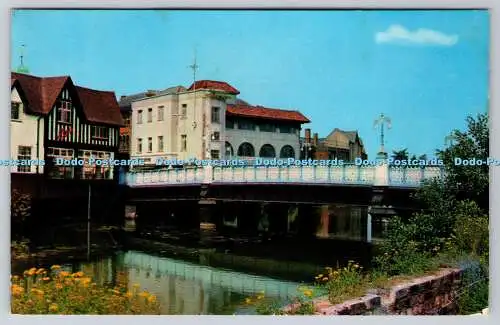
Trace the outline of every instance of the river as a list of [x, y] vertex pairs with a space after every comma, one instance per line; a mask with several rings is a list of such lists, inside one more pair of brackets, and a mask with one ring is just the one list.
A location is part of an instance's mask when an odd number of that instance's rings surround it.
[[[117, 252], [110, 256], [96, 258], [90, 261], [75, 262], [70, 264], [61, 264], [62, 268], [70, 272], [82, 271], [86, 274], [91, 275], [98, 284], [105, 285], [123, 284], [131, 289], [136, 283], [140, 288], [156, 295], [161, 305], [161, 313], [167, 315], [212, 315], [255, 314], [254, 308], [245, 303], [246, 298], [265, 292], [266, 297], [279, 299], [284, 303], [290, 298], [296, 296], [298, 287], [302, 283], [274, 276], [262, 275], [250, 271], [238, 271], [236, 267], [227, 268], [211, 266], [210, 257], [205, 254], [198, 254], [196, 258], [182, 258], [149, 253], [137, 250], [130, 250]], [[310, 265], [291, 264], [282, 262], [275, 264], [274, 268], [294, 268], [295, 274], [299, 274], [301, 268], [304, 278], [311, 278], [313, 274], [306, 275], [311, 269]], [[265, 261], [245, 257], [247, 263], [254, 265]], [[12, 272], [19, 273], [24, 266], [19, 265]], [[49, 265], [37, 265], [48, 267]]]

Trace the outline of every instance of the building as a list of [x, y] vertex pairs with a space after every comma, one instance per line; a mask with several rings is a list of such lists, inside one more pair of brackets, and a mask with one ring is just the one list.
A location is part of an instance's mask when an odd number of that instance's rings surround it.
[[49, 178], [70, 179], [114, 179], [114, 166], [93, 166], [89, 165], [79, 166], [57, 166], [53, 161], [58, 158], [72, 159], [76, 158], [88, 162], [91, 157], [98, 159], [115, 159], [118, 150], [119, 138], [119, 129], [123, 124], [115, 94], [109, 91], [100, 91], [82, 87], [75, 85], [69, 76], [51, 77], [38, 77], [31, 75], [12, 72], [11, 77], [11, 158], [22, 160], [43, 160], [46, 165], [30, 164], [12, 166], [11, 173], [43, 174]]
[[128, 158], [130, 154], [131, 138], [131, 126], [132, 102], [154, 96], [158, 96], [187, 90], [181, 86], [176, 86], [178, 87], [173, 87], [162, 90], [148, 90], [145, 92], [135, 94], [126, 96], [121, 96], [119, 102], [118, 102], [120, 109], [121, 114], [124, 121], [124, 126], [120, 128], [120, 138], [119, 151], [120, 155], [128, 156]]
[[345, 131], [335, 128], [326, 138], [318, 138], [318, 134], [316, 132], [311, 138], [311, 130], [306, 128], [304, 138], [301, 139], [301, 158], [330, 159], [336, 159], [343, 160], [346, 162], [353, 162], [357, 158], [367, 159], [367, 155], [362, 141], [357, 131]]
[[218, 159], [266, 157], [299, 158], [299, 138], [301, 125], [310, 121], [298, 111], [275, 109], [251, 105], [236, 97], [241, 93], [237, 89], [225, 82], [206, 80], [194, 82], [189, 88], [175, 87], [161, 93], [155, 93], [132, 101], [132, 136], [130, 158], [143, 158], [145, 162], [154, 164], [158, 159], [170, 160], [175, 159], [184, 160], [192, 158], [203, 159]]

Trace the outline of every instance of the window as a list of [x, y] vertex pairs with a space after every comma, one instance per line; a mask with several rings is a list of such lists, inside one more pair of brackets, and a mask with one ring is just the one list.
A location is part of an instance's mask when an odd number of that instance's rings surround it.
[[91, 158], [105, 160], [109, 160], [111, 156], [109, 152], [100, 151], [82, 150], [78, 150], [78, 159], [84, 162], [82, 170], [80, 177], [82, 179], [112, 179], [112, 171], [111, 166], [99, 166], [95, 164], [90, 164], [89, 161]]
[[158, 136], [158, 152], [162, 152], [164, 149], [164, 147], [163, 136]]
[[294, 128], [288, 125], [280, 125], [279, 127], [280, 133], [295, 133], [295, 132]]
[[255, 156], [255, 152], [254, 148], [250, 143], [246, 142], [244, 143], [243, 143], [239, 146], [238, 151], [237, 153], [239, 157], [253, 157]]
[[142, 153], [142, 140], [143, 139], [139, 138], [137, 140], [137, 153]]
[[150, 123], [152, 122], [152, 108], [149, 108], [148, 111], [147, 118], [147, 122]]
[[211, 117], [212, 123], [220, 123], [220, 107], [212, 107], [212, 112]]
[[52, 165], [48, 171], [49, 177], [53, 178], [64, 179], [69, 179], [73, 178], [74, 172], [74, 166], [67, 166], [55, 165], [56, 158], [60, 158], [70, 160], [74, 158], [74, 151], [71, 149], [59, 148], [49, 147], [47, 151], [47, 155], [48, 159]]
[[274, 124], [267, 123], [263, 123], [259, 125], [259, 130], [262, 132], [275, 132], [276, 130], [276, 128]]
[[249, 130], [254, 131], [256, 126], [253, 122], [246, 120], [240, 120], [238, 124], [238, 129], [245, 130]]
[[220, 132], [213, 132], [212, 136], [212, 140], [217, 141], [221, 140], [220, 139]]
[[19, 118], [20, 113], [19, 111], [20, 105], [19, 103], [11, 102], [11, 119], [14, 120], [18, 120]]
[[269, 158], [273, 158], [277, 156], [276, 155], [275, 150], [273, 146], [269, 144], [266, 144], [262, 146], [259, 153], [259, 157]]
[[211, 150], [210, 155], [212, 160], [213, 159], [218, 159], [220, 158], [219, 151], [220, 150]]
[[[27, 146], [19, 146], [18, 149], [18, 154], [17, 159], [20, 160], [31, 160], [31, 147]], [[17, 168], [17, 172], [21, 172], [25, 173], [31, 171], [31, 167], [30, 163], [25, 165], [18, 165]]]
[[142, 124], [143, 122], [143, 112], [144, 111], [140, 110], [138, 112], [137, 120], [137, 124]]
[[91, 134], [92, 138], [97, 139], [108, 139], [109, 137], [109, 130], [107, 127], [97, 126], [92, 126], [91, 130]]
[[181, 116], [184, 120], [187, 116], [187, 104], [182, 104], [181, 115]]
[[153, 146], [152, 141], [152, 137], [148, 137], [148, 153], [151, 153], [152, 151]]
[[181, 151], [183, 152], [187, 151], [187, 135], [181, 135]]
[[158, 121], [163, 121], [164, 119], [164, 106], [159, 106], [158, 109]]
[[226, 119], [226, 123], [225, 125], [226, 129], [234, 129], [234, 121], [231, 119]]
[[293, 148], [289, 145], [284, 145], [280, 151], [280, 158], [294, 158], [295, 156], [295, 152]]
[[57, 121], [61, 123], [71, 123], [71, 102], [63, 100], [60, 100], [57, 104]]

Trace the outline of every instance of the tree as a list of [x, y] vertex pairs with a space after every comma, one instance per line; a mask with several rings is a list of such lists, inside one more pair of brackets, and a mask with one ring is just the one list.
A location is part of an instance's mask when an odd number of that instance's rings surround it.
[[444, 162], [447, 175], [446, 180], [447, 186], [453, 190], [458, 198], [463, 199], [469, 199], [476, 202], [482, 209], [486, 210], [489, 206], [489, 168], [486, 164], [478, 165], [473, 165], [455, 164], [455, 158], [459, 158], [466, 161], [477, 160], [487, 161], [489, 154], [489, 138], [488, 117], [487, 113], [477, 115], [476, 119], [470, 116], [467, 119], [468, 129], [464, 132], [457, 130], [452, 131], [454, 143], [443, 150], [437, 150], [437, 156]]
[[409, 156], [407, 148], [402, 150], [397, 151], [393, 151], [392, 158], [395, 160], [408, 160]]
[[[397, 218], [390, 220], [386, 236], [387, 240], [381, 248], [381, 254], [375, 258], [375, 262], [382, 268], [393, 274], [404, 273], [415, 267], [423, 257], [435, 255], [446, 247], [446, 243], [452, 239], [453, 246], [457, 247], [468, 248], [468, 253], [478, 252], [483, 255], [487, 254], [488, 225], [489, 168], [483, 165], [477, 166], [464, 166], [455, 164], [454, 158], [487, 160], [488, 154], [489, 139], [487, 114], [479, 114], [476, 119], [467, 116], [468, 127], [466, 131], [453, 130], [454, 142], [449, 147], [437, 151], [438, 158], [443, 160], [445, 167], [446, 175], [444, 179], [434, 179], [427, 182], [416, 191], [415, 198], [422, 204], [422, 209], [408, 220]], [[402, 155], [402, 152], [394, 152], [395, 155]]]

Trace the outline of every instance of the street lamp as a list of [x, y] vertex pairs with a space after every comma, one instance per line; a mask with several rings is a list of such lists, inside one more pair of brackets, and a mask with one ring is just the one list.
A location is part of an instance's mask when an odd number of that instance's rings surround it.
[[382, 112], [381, 114], [374, 122], [374, 128], [377, 128], [377, 125], [381, 127], [380, 133], [380, 137], [381, 145], [380, 150], [377, 156], [377, 158], [382, 159], [386, 159], [387, 157], [387, 153], [385, 152], [384, 143], [384, 127], [386, 124], [388, 129], [392, 128], [391, 127], [391, 119], [383, 114]]
[[312, 150], [312, 144], [309, 142], [304, 142], [300, 150], [304, 152], [304, 159], [308, 160], [308, 152], [310, 153]]

